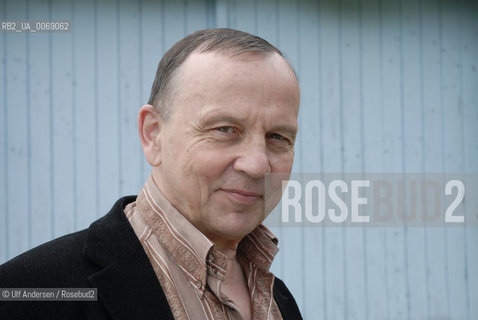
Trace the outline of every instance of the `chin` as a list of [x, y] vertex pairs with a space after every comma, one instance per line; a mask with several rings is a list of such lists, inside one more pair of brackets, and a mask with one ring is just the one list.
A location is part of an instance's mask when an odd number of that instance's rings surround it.
[[252, 206], [248, 206], [238, 205], [234, 203], [226, 202], [221, 202], [207, 209], [210, 212], [219, 212], [222, 214], [210, 215], [203, 215], [203, 221], [209, 221], [207, 228], [214, 233], [224, 238], [231, 240], [239, 240], [254, 230], [265, 218], [264, 207], [263, 202]]
[[246, 217], [243, 215], [238, 219], [233, 219], [235, 218], [228, 219], [223, 223], [222, 227], [219, 227], [219, 230], [221, 230], [225, 237], [235, 240], [240, 240], [255, 229], [262, 221], [257, 219], [254, 219], [250, 217]]

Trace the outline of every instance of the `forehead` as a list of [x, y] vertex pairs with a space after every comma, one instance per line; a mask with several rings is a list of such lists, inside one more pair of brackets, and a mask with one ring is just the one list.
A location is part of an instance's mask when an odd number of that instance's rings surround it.
[[226, 51], [212, 51], [208, 52], [193, 52], [185, 61], [176, 75], [176, 95], [197, 93], [203, 95], [213, 95], [230, 94], [241, 92], [250, 95], [267, 92], [275, 94], [280, 99], [291, 100], [299, 100], [299, 86], [295, 74], [290, 66], [283, 57], [276, 53], [252, 52], [246, 52], [235, 55]]
[[295, 80], [297, 80], [291, 66], [288, 63], [282, 56], [275, 52], [248, 51], [236, 53], [235, 51], [225, 50], [222, 51], [203, 51], [205, 52], [198, 51], [192, 52], [186, 59], [180, 69], [184, 72], [190, 72], [202, 66], [205, 67], [210, 67], [210, 65], [222, 66], [223, 70], [227, 72], [227, 67], [231, 67], [235, 66], [246, 69], [253, 66], [262, 65], [268, 61], [273, 63], [267, 64], [277, 69], [280, 69], [286, 74], [294, 75]]

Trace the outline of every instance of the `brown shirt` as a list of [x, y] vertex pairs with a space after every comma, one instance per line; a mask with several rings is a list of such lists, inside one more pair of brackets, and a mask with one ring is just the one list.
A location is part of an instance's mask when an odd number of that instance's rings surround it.
[[[213, 320], [222, 319], [238, 320], [243, 318], [232, 300], [222, 292], [221, 286], [230, 267], [230, 263], [225, 255], [215, 249], [214, 244], [177, 211], [156, 186], [151, 175], [136, 201], [127, 205], [124, 211], [151, 263], [165, 294], [175, 319], [209, 319]], [[253, 319], [283, 319], [272, 295], [274, 275], [268, 271], [278, 250], [276, 237], [265, 226], [261, 225], [239, 242], [237, 253], [237, 258], [244, 272], [249, 290]]]

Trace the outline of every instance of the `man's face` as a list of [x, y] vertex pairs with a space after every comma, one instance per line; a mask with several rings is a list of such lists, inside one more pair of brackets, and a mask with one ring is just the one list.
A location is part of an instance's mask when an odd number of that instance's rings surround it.
[[[291, 69], [279, 54], [247, 53], [235, 56], [216, 52], [192, 53], [179, 70], [169, 120], [162, 121], [158, 139], [161, 155], [161, 164], [153, 170], [156, 182], [169, 201], [193, 224], [219, 247], [227, 247], [237, 242], [259, 225], [276, 204], [279, 199], [265, 199], [265, 173], [290, 173], [292, 167], [294, 154], [293, 146], [297, 129], [297, 120], [299, 101], [299, 87]], [[281, 181], [270, 186], [273, 191], [281, 190]]]

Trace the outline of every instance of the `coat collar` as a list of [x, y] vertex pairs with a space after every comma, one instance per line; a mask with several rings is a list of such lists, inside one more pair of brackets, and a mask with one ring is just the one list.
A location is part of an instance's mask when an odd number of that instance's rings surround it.
[[130, 202], [135, 200], [135, 196], [130, 196], [119, 199], [107, 215], [90, 225], [83, 253], [85, 258], [97, 265], [100, 270], [90, 275], [89, 280], [92, 285], [98, 289], [98, 297], [110, 314], [113, 319], [147, 319], [151, 318], [174, 319], [159, 282], [145, 252], [123, 212], [124, 207]]

